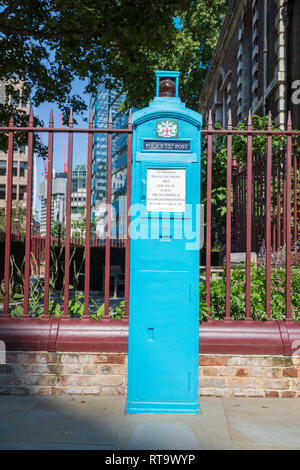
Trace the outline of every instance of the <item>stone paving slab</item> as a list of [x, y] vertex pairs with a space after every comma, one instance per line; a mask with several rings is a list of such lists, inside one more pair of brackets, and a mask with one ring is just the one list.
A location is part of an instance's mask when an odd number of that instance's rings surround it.
[[171, 448], [177, 450], [201, 450], [202, 448], [190, 426], [185, 423], [177, 422], [161, 422], [142, 421], [136, 425], [134, 432], [129, 441], [126, 450], [150, 450], [154, 449], [159, 450], [167, 450]]
[[0, 442], [0, 450], [103, 450], [112, 450], [112, 448], [108, 446], [94, 446], [90, 445], [70, 444], [52, 443], [30, 442], [17, 442], [19, 443], [11, 442]]
[[36, 403], [38, 403], [39, 399], [38, 397], [30, 396], [0, 396], [0, 424], [13, 424], [19, 421], [29, 410], [33, 408]]
[[[118, 438], [115, 443], [116, 448], [125, 450], [130, 449], [134, 449], [138, 450], [143, 449], [189, 449], [193, 450], [202, 449], [232, 449], [232, 443], [221, 398], [200, 398], [200, 413], [194, 414], [126, 414], [119, 433]], [[167, 432], [162, 423], [166, 424], [169, 430], [173, 428], [178, 430], [178, 434], [180, 435], [181, 443], [174, 437], [172, 432]], [[146, 431], [151, 427], [156, 429], [152, 433]], [[190, 440], [190, 446], [186, 447], [186, 442]]]
[[145, 450], [250, 449], [300, 449], [300, 400], [292, 399], [228, 398], [203, 398], [199, 399], [201, 412], [197, 414], [126, 414], [125, 409], [126, 399], [122, 397], [92, 397], [80, 396], [56, 397], [0, 396], [0, 449], [51, 449]]

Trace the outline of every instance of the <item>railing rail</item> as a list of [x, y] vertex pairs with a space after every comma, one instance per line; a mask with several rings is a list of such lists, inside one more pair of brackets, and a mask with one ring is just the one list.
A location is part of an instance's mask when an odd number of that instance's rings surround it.
[[[107, 129], [94, 128], [92, 113], [90, 115], [88, 128], [73, 128], [72, 111], [69, 117], [69, 123], [67, 128], [55, 128], [53, 121], [53, 111], [50, 111], [49, 128], [33, 127], [33, 111], [30, 110], [29, 127], [14, 127], [13, 115], [10, 119], [9, 126], [0, 128], [0, 132], [8, 133], [8, 157], [6, 191], [5, 257], [4, 274], [3, 318], [9, 317], [9, 291], [11, 247], [11, 240], [15, 237], [12, 233], [12, 192], [13, 178], [12, 174], [14, 147], [14, 133], [19, 132], [28, 133], [28, 160], [26, 214], [26, 228], [23, 237], [25, 244], [24, 293], [24, 315], [29, 316], [30, 253], [34, 250], [37, 260], [45, 260], [44, 298], [44, 316], [49, 316], [50, 289], [49, 285], [50, 279], [50, 250], [51, 244], [65, 243], [65, 261], [64, 314], [68, 315], [70, 261], [70, 246], [77, 241], [72, 241], [71, 230], [71, 189], [73, 146], [73, 133], [88, 133], [87, 177], [86, 218], [86, 225], [84, 241], [85, 251], [84, 317], [88, 316], [89, 309], [90, 263], [90, 248], [93, 244], [93, 237], [91, 233], [91, 192], [93, 145], [93, 135], [101, 133], [108, 134], [108, 164], [111, 168], [112, 156], [112, 147], [111, 143], [113, 134], [126, 134], [130, 136], [132, 132], [131, 121], [131, 113], [129, 117], [128, 128], [114, 129], [112, 125], [111, 115]], [[54, 133], [66, 132], [68, 136], [68, 162], [66, 217], [66, 233], [64, 239], [58, 240], [51, 236], [51, 205], [52, 191], [53, 143]], [[46, 217], [46, 232], [44, 237], [31, 236], [32, 204], [33, 151], [34, 133], [48, 133], [48, 165], [47, 188]], [[107, 200], [106, 215], [107, 219], [105, 271], [108, 278], [105, 283], [105, 312], [108, 316], [109, 302], [109, 275], [110, 253], [111, 246], [125, 246], [125, 251], [129, 252], [129, 243], [125, 244], [125, 240], [112, 240], [110, 228], [111, 222], [111, 179], [112, 175], [110, 170], [107, 176]], [[125, 314], [128, 314], [129, 271], [127, 262], [125, 277]], [[131, 190], [130, 178], [127, 182], [127, 200]], [[131, 155], [131, 147], [128, 151], [128, 156]]]
[[[23, 238], [25, 242], [24, 295], [24, 315], [29, 316], [30, 257], [32, 252], [39, 261], [45, 261], [44, 302], [44, 316], [49, 317], [50, 288], [49, 283], [51, 244], [63, 244], [65, 248], [64, 273], [64, 316], [68, 317], [71, 245], [83, 242], [71, 236], [71, 186], [74, 133], [86, 133], [88, 137], [87, 168], [86, 225], [84, 240], [85, 251], [84, 318], [88, 317], [90, 300], [90, 247], [104, 242], [94, 241], [91, 231], [91, 192], [93, 145], [93, 136], [100, 133], [108, 135], [107, 160], [107, 180], [105, 261], [104, 316], [109, 318], [110, 254], [111, 246], [125, 246], [125, 316], [128, 316], [129, 282], [129, 219], [131, 184], [132, 132], [131, 117], [130, 113], [127, 129], [113, 129], [110, 115], [107, 129], [94, 129], [92, 114], [90, 115], [88, 128], [74, 128], [72, 113], [70, 113], [68, 128], [54, 128], [52, 110], [48, 128], [33, 127], [33, 114], [31, 110], [28, 127], [15, 127], [12, 117], [8, 127], [0, 128], [0, 132], [8, 133], [8, 156], [7, 175], [4, 280], [4, 300], [3, 317], [9, 317], [9, 292], [11, 241], [15, 236], [12, 227], [12, 188], [13, 182], [14, 136], [16, 132], [28, 132], [28, 158], [26, 220], [26, 228]], [[268, 129], [254, 131], [250, 113], [247, 130], [237, 130], [232, 128], [231, 114], [229, 113], [227, 129], [214, 129], [210, 112], [207, 129], [202, 130], [202, 138], [207, 137], [206, 200], [206, 299], [209, 310], [211, 305], [212, 198], [212, 187], [214, 172], [218, 168], [213, 168], [214, 138], [223, 135], [227, 152], [226, 189], [226, 288], [226, 307], [225, 320], [231, 320], [231, 269], [232, 235], [237, 237], [241, 248], [246, 252], [245, 311], [245, 320], [251, 320], [251, 252], [260, 249], [263, 240], [265, 244], [266, 276], [266, 312], [269, 320], [271, 316], [271, 291], [272, 253], [285, 245], [286, 254], [285, 259], [286, 279], [285, 283], [286, 301], [286, 318], [291, 320], [291, 276], [292, 242], [294, 251], [298, 254], [299, 246], [297, 242], [299, 232], [298, 225], [299, 219], [297, 201], [297, 168], [298, 148], [293, 139], [300, 137], [300, 131], [293, 131], [290, 114], [286, 131], [272, 130], [271, 114], [269, 118]], [[119, 133], [128, 135], [127, 170], [127, 193], [126, 236], [124, 240], [112, 240], [111, 223], [112, 136]], [[58, 239], [51, 236], [51, 198], [52, 188], [53, 142], [54, 133], [64, 132], [68, 134], [68, 165], [66, 208], [66, 232], [64, 237]], [[33, 150], [34, 134], [42, 132], [48, 133], [48, 165], [46, 223], [46, 233], [44, 237], [32, 233], [32, 180]], [[246, 165], [234, 171], [235, 157], [233, 153], [233, 139], [237, 136], [246, 136], [247, 140]], [[253, 139], [258, 136], [266, 136], [267, 152], [265, 160], [253, 154]], [[276, 135], [285, 139], [285, 146], [274, 154], [273, 139]]]
[[[251, 213], [253, 221], [252, 227], [251, 250], [258, 253], [266, 237], [264, 220], [266, 207], [263, 203], [264, 199], [264, 188], [266, 179], [267, 161], [267, 155], [253, 155], [253, 161], [249, 171], [246, 165], [239, 165], [236, 160], [233, 169], [233, 193], [235, 197], [233, 203], [233, 238], [239, 251], [244, 251], [246, 246], [246, 215]], [[287, 149], [283, 144], [283, 148], [279, 148], [273, 147], [272, 151], [271, 218], [271, 249], [273, 253], [279, 251], [286, 243], [286, 231], [282, 228], [286, 226], [286, 213], [287, 209], [286, 200], [287, 190], [286, 186], [287, 182]], [[297, 172], [298, 166], [297, 160], [300, 158], [299, 145], [296, 139], [292, 143], [292, 178], [293, 186], [291, 189], [293, 224], [292, 229], [292, 241], [296, 251], [297, 245], [298, 203], [297, 198], [298, 176]], [[252, 192], [252, 208], [248, 206], [250, 199], [243, 190], [247, 178], [246, 186], [248, 192], [248, 184]], [[250, 178], [250, 171], [252, 174]]]
[[[251, 114], [249, 112], [248, 126], [247, 130], [232, 130], [231, 115], [229, 111], [228, 125], [227, 129], [213, 129], [212, 116], [210, 112], [207, 129], [202, 130], [202, 135], [207, 136], [207, 185], [206, 230], [206, 302], [210, 307], [211, 299], [210, 259], [212, 222], [212, 174], [213, 136], [222, 136], [227, 137], [227, 190], [226, 213], [226, 313], [225, 320], [230, 318], [230, 290], [232, 239], [231, 234], [238, 238], [239, 243], [237, 251], [246, 251], [246, 284], [245, 288], [246, 304], [245, 319], [251, 319], [251, 252], [254, 240], [255, 251], [259, 250], [264, 241], [265, 247], [266, 304], [265, 308], [268, 319], [271, 319], [271, 290], [272, 250], [279, 249], [284, 245], [285, 249], [285, 265], [286, 279], [285, 284], [286, 306], [286, 319], [291, 319], [291, 276], [292, 240], [294, 244], [294, 253], [299, 254], [299, 246], [297, 242], [299, 234], [297, 210], [297, 142], [293, 143], [294, 139], [300, 136], [300, 131], [292, 130], [291, 115], [289, 115], [286, 131], [272, 130], [272, 118], [269, 112], [268, 126], [267, 130], [253, 130]], [[247, 159], [245, 165], [236, 171], [236, 161], [232, 152], [232, 136], [247, 136]], [[273, 136], [279, 136], [285, 139], [284, 147], [278, 153], [285, 163], [281, 163], [284, 176], [280, 187], [280, 178], [274, 178]], [[253, 140], [254, 136], [266, 136], [267, 142], [267, 154], [265, 159], [253, 157]], [[294, 198], [293, 205], [293, 227], [292, 224], [292, 197]], [[292, 191], [292, 159], [293, 163], [293, 194]], [[275, 242], [276, 228], [278, 233], [277, 246]], [[253, 186], [253, 173], [257, 184]], [[281, 203], [283, 207], [283, 217], [281, 213]], [[272, 205], [272, 199], [274, 203], [277, 195], [277, 201]], [[278, 203], [277, 213], [275, 208]], [[257, 225], [254, 229], [253, 222]], [[234, 171], [232, 175], [232, 163]], [[277, 216], [277, 227], [275, 220]]]

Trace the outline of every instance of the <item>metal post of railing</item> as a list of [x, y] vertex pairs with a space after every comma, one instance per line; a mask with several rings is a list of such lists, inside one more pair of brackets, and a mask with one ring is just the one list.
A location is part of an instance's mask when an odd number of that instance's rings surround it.
[[281, 152], [279, 148], [277, 155], [277, 251], [279, 251], [281, 247], [281, 189], [280, 191], [281, 183], [281, 162], [280, 158]]
[[12, 194], [13, 172], [13, 145], [14, 133], [12, 129], [14, 125], [14, 118], [12, 114], [9, 121], [8, 155], [7, 175], [6, 196], [6, 213], [5, 236], [5, 249], [4, 272], [4, 309], [3, 313], [5, 317], [9, 315], [9, 293], [10, 271], [10, 260], [11, 238], [11, 229], [12, 207]]
[[[25, 257], [24, 280], [24, 315], [28, 315], [29, 301], [29, 295], [30, 273], [30, 261], [31, 255], [30, 251], [31, 241], [31, 229], [32, 195], [32, 188], [33, 166], [33, 133], [31, 130], [28, 134], [28, 158], [27, 181], [27, 190], [26, 213], [26, 227], [25, 250]], [[29, 128], [33, 128], [33, 113], [32, 108], [30, 112], [29, 124]]]
[[[90, 281], [90, 249], [91, 227], [91, 201], [92, 179], [92, 158], [93, 140], [93, 136], [92, 132], [88, 132], [88, 145], [87, 168], [86, 198], [86, 220], [85, 243], [85, 271], [84, 294], [84, 316], [88, 318], [89, 312], [89, 303]], [[89, 124], [89, 128], [93, 128], [93, 120], [92, 109], [90, 113]]]
[[50, 128], [48, 139], [48, 167], [47, 186], [46, 221], [46, 227], [45, 250], [45, 266], [44, 289], [44, 315], [49, 315], [49, 291], [50, 269], [50, 255], [51, 233], [51, 217], [52, 201], [51, 203], [52, 195], [52, 179], [53, 157], [53, 132], [51, 131], [53, 128], [53, 112], [51, 108], [49, 123], [49, 130]]
[[[108, 317], [109, 313], [109, 299], [110, 277], [110, 257], [111, 223], [111, 195], [112, 173], [112, 132], [108, 132], [108, 140], [107, 169], [107, 180], [106, 203], [106, 214], [107, 218], [106, 229], [105, 259], [105, 316]], [[112, 130], [112, 111], [110, 110], [108, 126], [108, 129]]]
[[[64, 293], [64, 313], [68, 315], [69, 295], [70, 266], [70, 247], [71, 225], [71, 208], [72, 176], [72, 168], [73, 146], [73, 133], [69, 132], [68, 135], [68, 152], [67, 171], [68, 169], [67, 178], [67, 183], [66, 206], [66, 222], [65, 245], [65, 254]], [[71, 109], [69, 119], [69, 129], [73, 127], [73, 115]]]
[[[125, 256], [125, 291], [124, 295], [125, 299], [125, 315], [129, 315], [129, 295], [130, 269], [129, 271], [130, 263], [130, 219], [131, 197], [131, 180], [132, 146], [132, 133], [128, 133], [128, 143], [127, 166], [127, 196], [126, 219], [126, 233]], [[132, 114], [130, 109], [128, 124], [129, 131], [132, 129]]]
[[269, 133], [267, 139], [267, 158], [266, 185], [266, 209], [265, 213], [266, 227], [265, 233], [266, 231], [266, 314], [269, 319], [271, 315], [271, 187], [272, 165], [272, 120], [271, 113], [269, 113], [268, 125], [268, 129]]
[[231, 288], [230, 284], [231, 272], [231, 194], [232, 172], [232, 133], [230, 132], [232, 129], [232, 122], [231, 111], [229, 111], [228, 121], [227, 148], [227, 202], [226, 225], [226, 318], [229, 319], [230, 317], [230, 292]]
[[[246, 318], [250, 320], [251, 312], [251, 252], [251, 245], [252, 211], [252, 149], [253, 139], [251, 133], [248, 137], [248, 144], [247, 167], [247, 211], [246, 216], [247, 216], [246, 239]], [[249, 112], [248, 125], [248, 130], [251, 131], [252, 129], [252, 119], [251, 112]]]
[[298, 243], [297, 236], [297, 210], [298, 206], [297, 189], [297, 142], [295, 138], [293, 149], [293, 157], [294, 177], [294, 184], [293, 188], [294, 196], [294, 251], [297, 252], [297, 247]]
[[[210, 288], [211, 282], [210, 278], [211, 274], [211, 228], [212, 222], [211, 207], [212, 185], [212, 134], [208, 134], [207, 141], [207, 195], [206, 200], [207, 198], [206, 227], [206, 302], [210, 310]], [[208, 131], [212, 131], [212, 113], [210, 109], [209, 113], [208, 126]]]
[[[291, 179], [292, 157], [292, 136], [290, 133], [287, 137], [287, 156], [286, 154], [287, 162], [286, 180], [287, 190], [286, 201], [287, 205], [286, 210], [286, 318], [289, 319], [291, 318], [291, 250], [292, 240], [291, 217]], [[288, 131], [292, 131], [292, 127], [291, 112], [288, 112], [288, 120], [287, 127]]]

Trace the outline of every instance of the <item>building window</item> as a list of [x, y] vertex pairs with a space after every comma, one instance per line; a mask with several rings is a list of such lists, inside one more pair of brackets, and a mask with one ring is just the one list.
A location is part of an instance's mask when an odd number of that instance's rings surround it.
[[25, 162], [20, 162], [20, 177], [24, 177], [25, 175], [25, 171], [27, 168], [27, 163]]
[[252, 2], [249, 2], [247, 8], [246, 13], [244, 19], [243, 49], [242, 63], [243, 73], [243, 95], [244, 115], [248, 112], [251, 107], [253, 99], [253, 93], [252, 89], [253, 81], [252, 69], [253, 63], [253, 59], [252, 28], [253, 30], [252, 21], [253, 17], [252, 8]]
[[12, 200], [16, 200], [17, 198], [17, 187], [18, 186], [14, 185], [12, 187]]
[[214, 118], [215, 123], [219, 123], [222, 127], [223, 125], [223, 102], [222, 89], [221, 91], [223, 80], [223, 73], [220, 73], [219, 78], [215, 92], [214, 109]]
[[0, 176], [5, 176], [6, 174], [6, 161], [0, 161]]
[[228, 123], [228, 117], [229, 111], [231, 108], [231, 79], [232, 71], [229, 71], [224, 79], [223, 84], [222, 82], [223, 103], [223, 128], [227, 127]]
[[18, 168], [18, 162], [13, 162], [13, 176], [17, 176]]
[[27, 192], [27, 187], [25, 186], [20, 185], [19, 188], [19, 200], [23, 200], [25, 199], [25, 195]]
[[5, 200], [6, 192], [6, 186], [2, 184], [1, 186], [0, 184], [0, 200]]
[[231, 104], [231, 85], [230, 78], [233, 72], [229, 71], [225, 77], [225, 74], [222, 68], [215, 91], [214, 103], [212, 111], [213, 122], [220, 124], [224, 129], [227, 125], [228, 118], [228, 114]]

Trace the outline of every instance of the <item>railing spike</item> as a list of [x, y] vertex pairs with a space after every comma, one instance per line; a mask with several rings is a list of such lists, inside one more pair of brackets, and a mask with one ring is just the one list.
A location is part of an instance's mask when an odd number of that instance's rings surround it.
[[49, 127], [53, 127], [54, 123], [53, 114], [53, 110], [51, 107], [50, 114], [49, 123]]
[[231, 129], [232, 127], [232, 116], [231, 109], [229, 109], [228, 116], [228, 129]]
[[248, 119], [248, 127], [249, 129], [252, 128], [252, 115], [251, 110], [249, 110]]
[[272, 130], [272, 116], [271, 111], [269, 111], [268, 118], [268, 130]]
[[9, 120], [9, 127], [13, 127], [14, 125], [14, 116], [13, 112], [11, 112]]
[[69, 120], [69, 127], [73, 127], [73, 115], [72, 108], [70, 109]]
[[91, 108], [89, 116], [89, 128], [92, 128], [93, 126], [93, 111]]
[[208, 125], [209, 129], [211, 129], [213, 124], [212, 119], [212, 111], [210, 108], [209, 112]]
[[29, 119], [29, 127], [33, 127], [34, 118], [33, 114], [33, 110], [31, 106], [30, 110]]
[[110, 109], [109, 114], [109, 118], [108, 123], [109, 127], [112, 126], [113, 121], [112, 120], [112, 109]]
[[289, 130], [292, 130], [292, 122], [291, 111], [289, 111], [288, 114], [287, 129], [287, 130], [291, 131]]

